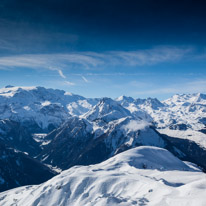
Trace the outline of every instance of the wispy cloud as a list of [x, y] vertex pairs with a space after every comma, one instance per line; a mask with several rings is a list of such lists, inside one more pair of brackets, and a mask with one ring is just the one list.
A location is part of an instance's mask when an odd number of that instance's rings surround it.
[[83, 82], [89, 83], [88, 79], [86, 77], [82, 76], [82, 79], [85, 81]]
[[75, 83], [68, 81], [64, 81], [64, 84], [70, 86], [74, 86], [75, 84]]
[[147, 122], [143, 120], [139, 121], [135, 120], [131, 120], [127, 125], [122, 126], [123, 129], [125, 130], [134, 131], [143, 130], [151, 125]]
[[63, 69], [70, 67], [80, 66], [86, 69], [90, 67], [94, 67], [101, 64], [100, 60], [96, 59], [93, 57], [88, 56], [85, 54], [77, 54], [70, 53], [68, 54], [48, 54], [28, 55], [19, 55], [3, 57], [0, 57], [0, 68], [11, 68], [22, 67], [30, 69], [45, 69], [56, 70], [58, 69], [53, 69], [59, 67]]
[[167, 47], [159, 47], [154, 49], [135, 51], [129, 51], [125, 52], [123, 51], [115, 52], [111, 52], [111, 60], [116, 63], [121, 63], [126, 64], [131, 66], [152, 65], [165, 62], [173, 62], [177, 61], [181, 59], [193, 51], [193, 48], [187, 48]]
[[22, 55], [8, 56], [0, 57], [0, 69], [20, 67], [24, 67], [29, 69], [49, 69], [52, 67], [61, 68], [61, 71], [65, 69], [72, 68], [79, 68], [83, 69], [98, 68], [102, 66], [109, 65], [117, 65], [135, 66], [152, 65], [167, 62], [171, 62], [178, 61], [186, 57], [192, 52], [192, 48], [163, 47], [159, 47], [151, 49], [147, 50], [127, 51], [114, 51], [98, 53], [96, 52], [81, 52], [61, 54], [50, 54], [26, 55]]
[[58, 69], [58, 72], [61, 77], [65, 79], [66, 79], [66, 77], [63, 73], [62, 70]]

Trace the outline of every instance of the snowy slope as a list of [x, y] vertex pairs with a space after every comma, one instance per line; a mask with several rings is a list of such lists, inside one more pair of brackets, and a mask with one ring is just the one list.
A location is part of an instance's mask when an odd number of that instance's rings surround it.
[[0, 206], [16, 205], [27, 206], [41, 206], [45, 205], [56, 206], [66, 206], [70, 205], [75, 206], [103, 206], [107, 205], [112, 206], [151, 205], [166, 206], [164, 205], [177, 206], [201, 206], [206, 205], [205, 193], [206, 187], [206, 175], [200, 171], [191, 168], [171, 154], [166, 150], [154, 147], [139, 147], [122, 153], [106, 161], [96, 165], [84, 166], [76, 166], [63, 172], [59, 175], [40, 185], [22, 187], [0, 193]]

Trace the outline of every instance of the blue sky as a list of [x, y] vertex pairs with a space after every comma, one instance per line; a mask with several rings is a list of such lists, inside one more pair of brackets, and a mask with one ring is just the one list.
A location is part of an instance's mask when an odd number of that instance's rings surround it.
[[206, 29], [205, 25], [206, 19], [204, 8], [204, 1], [184, 0], [180, 1], [162, 0], [140, 0], [136, 1], [110, 0], [95, 1], [71, 0], [65, 1], [61, 0], [41, 1], [8, 0], [0, 2], [0, 88], [6, 85], [25, 86], [42, 86], [62, 89], [88, 97], [100, 97], [104, 96], [117, 97], [121, 95], [144, 98], [149, 96], [164, 99], [176, 93], [185, 93], [206, 92]]

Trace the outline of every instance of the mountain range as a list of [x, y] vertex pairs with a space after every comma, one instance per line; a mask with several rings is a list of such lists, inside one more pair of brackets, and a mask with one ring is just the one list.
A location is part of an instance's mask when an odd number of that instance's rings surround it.
[[[54, 89], [47, 89], [43, 87], [19, 87], [7, 86], [4, 88], [0, 89], [0, 144], [1, 148], [0, 159], [2, 163], [0, 169], [0, 190], [2, 191], [24, 185], [39, 184], [49, 179], [64, 170], [66, 171], [54, 177], [58, 183], [62, 174], [69, 182], [71, 177], [71, 171], [77, 174], [82, 174], [79, 168], [83, 169], [86, 175], [81, 181], [90, 181], [90, 165], [97, 164], [92, 170], [97, 170], [97, 182], [99, 182], [98, 178], [103, 174], [100, 169], [96, 169], [107, 163], [109, 158], [114, 158], [119, 157], [118, 161], [125, 158], [122, 152], [127, 151], [132, 158], [133, 153], [128, 151], [142, 151], [147, 152], [145, 162], [148, 157], [156, 152], [167, 152], [166, 157], [178, 160], [183, 166], [184, 170], [188, 170], [191, 174], [198, 169], [200, 176], [204, 174], [200, 171], [206, 171], [206, 95], [201, 93], [175, 95], [164, 101], [160, 101], [155, 98], [139, 99], [123, 96], [113, 99], [107, 97], [101, 98], [87, 98], [60, 90]], [[22, 205], [28, 205], [27, 198], [25, 195], [33, 190], [37, 191], [45, 191], [42, 186], [38, 185], [39, 190], [34, 189], [38, 186], [26, 186], [24, 189], [18, 189], [17, 194], [22, 193], [25, 198], [22, 198]], [[12, 192], [0, 195], [0, 205], [8, 201], [7, 199], [12, 193]], [[117, 196], [112, 196], [111, 201], [124, 202], [126, 197], [117, 199]], [[115, 173], [118, 168], [111, 163], [108, 167]], [[30, 205], [44, 204], [40, 200], [35, 199]], [[78, 183], [71, 179], [76, 188], [73, 192], [78, 194]], [[50, 194], [52, 196], [56, 186], [46, 186], [51, 189]], [[91, 179], [92, 183], [82, 187], [88, 188], [97, 183]], [[85, 205], [80, 200], [84, 196], [72, 196], [79, 199], [81, 205]], [[38, 167], [38, 170], [29, 169], [30, 165], [34, 167]], [[128, 168], [128, 172], [134, 174], [132, 168]], [[105, 197], [103, 201], [110, 201], [110, 197]], [[107, 195], [104, 191], [100, 191], [101, 196]], [[111, 183], [111, 187], [116, 187], [116, 183]], [[157, 168], [166, 167], [164, 163]], [[164, 180], [163, 184], [170, 182], [170, 180]], [[160, 157], [154, 156], [154, 162]], [[109, 173], [105, 170], [105, 179]], [[181, 161], [191, 162], [189, 165]], [[72, 203], [73, 199], [71, 197], [68, 201]], [[57, 199], [54, 201], [67, 201]], [[197, 169], [191, 169], [191, 165]], [[127, 159], [125, 164], [129, 164]], [[86, 165], [80, 167], [76, 165]], [[154, 173], [149, 173], [150, 177]], [[172, 183], [168, 183], [171, 188]], [[138, 183], [136, 187], [141, 187]], [[130, 196], [129, 201], [133, 201]], [[117, 183], [121, 185], [124, 183]]]

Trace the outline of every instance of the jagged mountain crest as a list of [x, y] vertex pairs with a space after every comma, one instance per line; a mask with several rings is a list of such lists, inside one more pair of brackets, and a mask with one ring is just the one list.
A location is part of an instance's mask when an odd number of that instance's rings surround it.
[[134, 98], [125, 96], [121, 96], [115, 99], [116, 102], [117, 100], [117, 102], [125, 107], [129, 106], [129, 104], [134, 102], [136, 100]]

